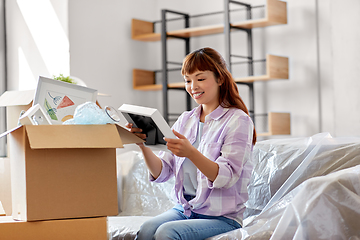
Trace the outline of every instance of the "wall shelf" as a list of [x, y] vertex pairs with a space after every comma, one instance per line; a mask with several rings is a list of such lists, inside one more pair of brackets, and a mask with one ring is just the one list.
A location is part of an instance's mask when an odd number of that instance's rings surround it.
[[[168, 73], [171, 69], [167, 65], [171, 63], [167, 58], [167, 40], [172, 39], [179, 39], [185, 41], [185, 50], [186, 54], [190, 52], [190, 38], [215, 34], [224, 34], [225, 38], [226, 54], [225, 60], [229, 65], [230, 73], [232, 64], [231, 57], [241, 57], [246, 59], [249, 69], [247, 77], [234, 77], [236, 84], [243, 84], [249, 86], [250, 98], [248, 109], [253, 121], [255, 116], [254, 103], [254, 82], [289, 78], [289, 59], [285, 57], [266, 54], [266, 71], [264, 75], [254, 76], [254, 62], [259, 61], [253, 59], [252, 33], [251, 29], [283, 24], [287, 24], [287, 3], [279, 0], [266, 0], [265, 11], [265, 17], [260, 19], [251, 19], [252, 6], [246, 3], [230, 0], [224, 0], [224, 22], [220, 24], [197, 27], [190, 27], [189, 21], [190, 15], [170, 10], [162, 10], [161, 29], [161, 33], [155, 32], [154, 25], [160, 22], [153, 22], [136, 19], [132, 19], [131, 34], [133, 40], [144, 41], [161, 41], [162, 51], [162, 70], [157, 72], [161, 72], [162, 76], [161, 83], [157, 85], [154, 71], [139, 69], [133, 69], [133, 88], [137, 90], [146, 91], [162, 91], [163, 97], [164, 118], [168, 121], [170, 116], [168, 104], [168, 91], [174, 89], [186, 90], [184, 81], [169, 84]], [[283, 135], [290, 134], [290, 113], [271, 112], [267, 114], [268, 124], [268, 132], [262, 133], [256, 133], [260, 136]], [[231, 43], [230, 33], [238, 30], [243, 31], [247, 33], [248, 47], [248, 56], [238, 56], [231, 53]], [[246, 20], [239, 22], [230, 22], [230, 4], [237, 4], [246, 8]], [[167, 22], [171, 20], [165, 16], [170, 13], [180, 15], [184, 22], [184, 29], [167, 31]], [[186, 94], [186, 105], [187, 110], [191, 110], [191, 97]]]
[[[288, 79], [288, 57], [282, 57], [268, 54], [266, 57], [266, 71], [265, 75], [257, 76], [252, 76], [237, 78], [233, 79], [238, 83], [242, 83], [260, 81], [266, 81], [276, 79]], [[146, 70], [137, 69], [133, 69], [133, 88], [137, 90], [149, 91], [152, 90], [162, 90], [162, 84], [156, 84], [155, 77], [155, 72]], [[184, 82], [179, 82], [177, 83], [172, 83], [168, 84], [168, 88], [173, 89], [177, 89], [184, 88], [185, 86]]]
[[[145, 91], [153, 91], [160, 90], [164, 87], [163, 86], [162, 84], [156, 84], [155, 77], [155, 72], [153, 71], [144, 70], [140, 69], [133, 69], [133, 89]], [[183, 80], [182, 82], [174, 83], [169, 83], [168, 86], [169, 89], [185, 89], [185, 84]]]
[[291, 134], [290, 125], [291, 127], [290, 120], [290, 113], [270, 112], [268, 114], [268, 132], [262, 133], [257, 133], [257, 136], [263, 136], [282, 135], [289, 135]]
[[[264, 27], [275, 25], [283, 24], [287, 24], [287, 18], [286, 3], [278, 0], [267, 0], [265, 18], [251, 20], [247, 20], [230, 24], [232, 28], [239, 28], [248, 29]], [[153, 22], [145, 21], [137, 19], [132, 19], [132, 39], [142, 41], [161, 41], [161, 33], [154, 33], [154, 26]], [[217, 24], [208, 26], [187, 28], [173, 31], [168, 31], [167, 34], [171, 39], [171, 36], [187, 38], [192, 37], [202, 36], [223, 33], [224, 31], [224, 24]]]
[[233, 79], [238, 83], [248, 83], [258, 81], [265, 81], [277, 79], [288, 79], [289, 75], [289, 67], [288, 58], [286, 57], [277, 56], [268, 54], [266, 57], [266, 71], [265, 75], [256, 76], [252, 76], [237, 78]]

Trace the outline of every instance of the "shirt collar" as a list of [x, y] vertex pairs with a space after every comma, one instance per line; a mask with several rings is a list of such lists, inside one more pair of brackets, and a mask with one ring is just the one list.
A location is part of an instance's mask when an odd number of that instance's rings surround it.
[[[230, 108], [225, 108], [221, 106], [221, 103], [218, 107], [207, 116], [206, 117], [206, 118], [210, 118], [214, 120], [217, 120], [221, 118], [229, 109]], [[192, 114], [191, 117], [195, 117], [200, 118], [201, 111], [202, 107], [203, 106], [199, 105]]]

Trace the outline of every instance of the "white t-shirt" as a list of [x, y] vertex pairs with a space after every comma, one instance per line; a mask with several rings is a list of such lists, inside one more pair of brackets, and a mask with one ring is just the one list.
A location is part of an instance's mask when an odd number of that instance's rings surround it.
[[[186, 158], [182, 165], [184, 177], [184, 181], [183, 185], [184, 189], [184, 194], [187, 195], [194, 196], [196, 195], [197, 183], [197, 168], [193, 163], [192, 161], [187, 158]], [[201, 139], [203, 127], [204, 123], [200, 122], [199, 121], [199, 126], [198, 131], [197, 138], [193, 145], [196, 149], [198, 147]]]

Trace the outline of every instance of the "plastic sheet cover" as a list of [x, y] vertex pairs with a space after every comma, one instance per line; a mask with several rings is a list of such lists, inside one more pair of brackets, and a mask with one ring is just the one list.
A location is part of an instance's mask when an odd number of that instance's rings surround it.
[[360, 213], [360, 138], [333, 138], [327, 133], [321, 133], [308, 138], [299, 138], [261, 141], [255, 145], [253, 156], [254, 168], [249, 187], [249, 200], [246, 204], [248, 208], [244, 221], [244, 228], [210, 238], [212, 240], [235, 239], [247, 240], [252, 239], [291, 239], [295, 240], [306, 239], [360, 239]]
[[[255, 145], [253, 155], [254, 170], [249, 185], [249, 199], [246, 204], [247, 208], [244, 217], [244, 228], [209, 238], [213, 240], [238, 239], [244, 240], [255, 239], [336, 239], [360, 239], [360, 205], [360, 138], [333, 138], [327, 133], [322, 133], [306, 138], [296, 138], [274, 139], [259, 142]], [[140, 225], [148, 218], [159, 214], [174, 206], [170, 196], [173, 186], [173, 179], [166, 183], [149, 183], [148, 178], [148, 172], [140, 152], [129, 152], [118, 157], [118, 171], [122, 194], [120, 204], [121, 212], [119, 217], [109, 217], [108, 238], [113, 240], [128, 239], [133, 239]]]
[[165, 183], [154, 183], [149, 181], [148, 171], [141, 152], [134, 150], [139, 148], [133, 148], [126, 145], [124, 150], [118, 149], [117, 154], [118, 197], [119, 215], [114, 217], [108, 217], [108, 239], [113, 240], [123, 240], [134, 239], [136, 234], [143, 222], [173, 207], [174, 205], [170, 195], [174, 185], [174, 178]]
[[[149, 174], [141, 152], [131, 152], [117, 159], [118, 171], [122, 171], [122, 194], [120, 206], [120, 216], [155, 216], [173, 207], [176, 204], [172, 201], [171, 192], [173, 191], [174, 183], [174, 177], [165, 183], [155, 183], [149, 181]], [[130, 154], [134, 157], [129, 158]]]
[[310, 178], [317, 176], [323, 176], [333, 172], [360, 164], [360, 138], [332, 138], [329, 133], [322, 133], [306, 138], [299, 138], [275, 139], [258, 142], [254, 148], [253, 155], [253, 161], [254, 167], [248, 188], [249, 194], [249, 199], [246, 205], [247, 209], [244, 215], [244, 218], [260, 213], [264, 209], [268, 208], [285, 195], [301, 183]]
[[220, 240], [231, 239], [246, 240], [285, 239], [300, 240], [309, 239], [340, 240], [344, 239], [356, 240], [360, 239], [360, 166], [349, 168], [324, 176], [311, 178], [300, 185], [275, 204], [251, 220], [244, 228], [223, 234], [210, 238], [212, 240]]

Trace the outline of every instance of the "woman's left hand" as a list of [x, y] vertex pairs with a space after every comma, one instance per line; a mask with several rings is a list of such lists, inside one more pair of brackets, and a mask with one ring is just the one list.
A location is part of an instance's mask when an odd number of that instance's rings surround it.
[[192, 145], [186, 138], [186, 137], [182, 135], [174, 130], [172, 130], [176, 137], [178, 137], [178, 139], [164, 138], [164, 139], [167, 143], [167, 148], [174, 154], [179, 157], [185, 157], [189, 158], [192, 154], [192, 152], [195, 148]]

